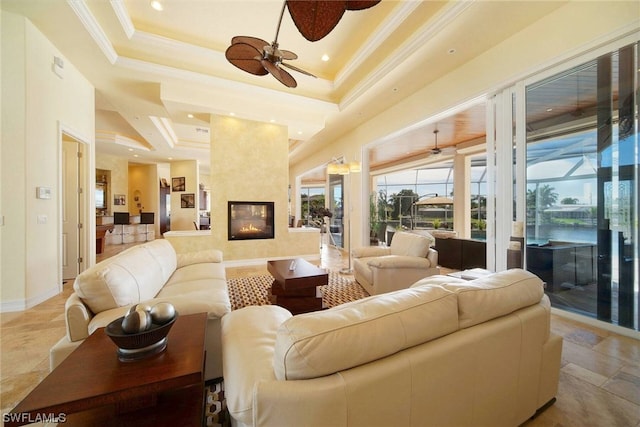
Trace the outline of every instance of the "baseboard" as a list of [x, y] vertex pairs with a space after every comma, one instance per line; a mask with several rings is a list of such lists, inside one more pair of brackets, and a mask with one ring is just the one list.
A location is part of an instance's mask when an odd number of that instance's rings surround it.
[[552, 307], [551, 309], [551, 313], [558, 316], [576, 321], [580, 323], [586, 324], [624, 336], [638, 340], [640, 340], [640, 332], [632, 329], [623, 327], [593, 318]]
[[320, 254], [309, 254], [307, 255], [285, 256], [278, 257], [260, 258], [252, 259], [230, 260], [226, 260], [222, 262], [227, 267], [240, 267], [245, 266], [266, 265], [267, 261], [272, 260], [279, 260], [297, 258], [302, 258], [308, 261], [316, 261], [320, 259]]
[[48, 291], [37, 296], [26, 299], [20, 299], [8, 301], [4, 301], [0, 302], [0, 313], [17, 312], [24, 311], [37, 305], [59, 294], [59, 288], [53, 288]]

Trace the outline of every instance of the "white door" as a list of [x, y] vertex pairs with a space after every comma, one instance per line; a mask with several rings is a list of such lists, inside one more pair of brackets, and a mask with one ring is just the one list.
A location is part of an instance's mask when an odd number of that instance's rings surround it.
[[62, 246], [63, 280], [72, 280], [78, 275], [81, 261], [80, 257], [79, 200], [79, 143], [69, 139], [66, 135], [63, 137], [62, 156]]

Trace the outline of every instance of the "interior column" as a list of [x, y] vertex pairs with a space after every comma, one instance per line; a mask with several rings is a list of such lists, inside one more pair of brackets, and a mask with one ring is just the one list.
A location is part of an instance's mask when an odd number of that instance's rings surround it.
[[471, 216], [465, 213], [471, 212], [471, 157], [461, 154], [456, 154], [454, 158], [454, 212], [454, 219], [453, 223], [454, 229], [457, 233], [459, 238], [470, 238], [471, 234]]

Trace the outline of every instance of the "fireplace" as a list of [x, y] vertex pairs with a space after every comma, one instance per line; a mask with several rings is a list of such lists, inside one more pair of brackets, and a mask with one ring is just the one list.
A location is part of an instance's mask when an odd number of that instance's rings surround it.
[[228, 240], [268, 239], [274, 239], [274, 202], [257, 202], [235, 201], [228, 201]]

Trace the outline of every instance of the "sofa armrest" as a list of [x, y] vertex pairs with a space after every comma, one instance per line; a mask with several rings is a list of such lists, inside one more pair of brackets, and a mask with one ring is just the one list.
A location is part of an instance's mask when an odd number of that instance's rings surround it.
[[391, 250], [390, 247], [374, 246], [365, 247], [360, 247], [352, 249], [352, 254], [354, 258], [360, 258], [373, 257], [386, 256], [391, 254]]
[[94, 315], [81, 300], [77, 293], [73, 292], [65, 303], [66, 326], [68, 339], [72, 342], [83, 340], [89, 336], [89, 324]]
[[72, 342], [69, 340], [67, 336], [63, 336], [50, 350], [50, 371], [52, 371], [77, 348], [82, 344], [83, 340]]
[[225, 380], [225, 395], [230, 415], [242, 425], [253, 425], [254, 407], [254, 385], [263, 380], [276, 381], [273, 365], [274, 349], [278, 327], [292, 316], [290, 312], [283, 308], [276, 305], [264, 305], [262, 306], [248, 306], [225, 315], [221, 320], [223, 376]]
[[388, 256], [376, 258], [369, 260], [367, 264], [372, 268], [378, 268], [382, 269], [393, 268], [406, 268], [427, 269], [434, 266], [428, 258], [415, 257], [407, 256], [392, 255]]
[[427, 254], [427, 260], [428, 258], [431, 263], [431, 267], [432, 265], [434, 267], [438, 265], [438, 253], [436, 249], [430, 248]]

